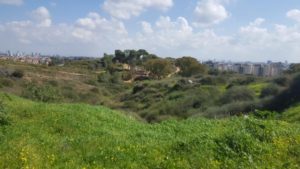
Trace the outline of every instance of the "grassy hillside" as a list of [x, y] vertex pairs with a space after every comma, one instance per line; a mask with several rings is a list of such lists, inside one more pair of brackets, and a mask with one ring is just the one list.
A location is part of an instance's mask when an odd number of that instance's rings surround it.
[[288, 109], [283, 113], [282, 118], [283, 119], [289, 122], [300, 122], [300, 105], [298, 105], [293, 107], [292, 107]]
[[191, 119], [179, 122], [175, 121], [169, 121], [152, 125], [139, 122], [133, 118], [100, 106], [90, 106], [82, 104], [50, 104], [33, 102], [14, 96], [0, 93], [1, 104], [0, 115], [0, 168], [140, 168], [211, 168], [300, 168], [300, 125], [277, 121], [263, 121], [250, 118], [235, 118], [219, 120]]

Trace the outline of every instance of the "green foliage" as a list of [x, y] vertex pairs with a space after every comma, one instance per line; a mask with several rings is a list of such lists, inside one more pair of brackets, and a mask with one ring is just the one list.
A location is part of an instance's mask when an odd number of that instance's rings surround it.
[[206, 67], [198, 62], [195, 58], [189, 57], [184, 57], [176, 60], [176, 66], [180, 68], [180, 74], [185, 77], [188, 77], [199, 74], [204, 74], [206, 71]]
[[283, 76], [279, 77], [278, 77], [273, 80], [274, 83], [280, 86], [285, 87], [289, 85], [290, 84], [290, 80], [289, 77]]
[[196, 168], [213, 169], [222, 168], [226, 169], [239, 168], [247, 169], [258, 168], [299, 168], [300, 142], [300, 126], [296, 124], [290, 124], [285, 122], [270, 120], [259, 120], [252, 118], [235, 118], [220, 120], [211, 120], [194, 118], [179, 122], [174, 120], [156, 124], [147, 124], [139, 122], [118, 112], [99, 106], [95, 107], [81, 104], [55, 104], [37, 103], [11, 96], [11, 99], [4, 99], [6, 111], [12, 115], [13, 126], [0, 126], [0, 168], [110, 168], [130, 168], [134, 169], [147, 168]]
[[270, 110], [279, 111], [279, 112], [284, 110], [288, 108], [294, 104], [298, 104], [296, 103], [300, 102], [300, 87], [299, 89], [300, 83], [300, 74], [296, 74], [293, 78], [292, 82], [286, 90], [284, 90], [277, 95], [270, 103], [266, 105], [266, 108]]
[[122, 74], [118, 72], [113, 73], [111, 76], [111, 80], [110, 78], [111, 83], [114, 83], [119, 84], [123, 82], [122, 79]]
[[24, 71], [19, 69], [17, 70], [15, 70], [12, 74], [13, 77], [18, 78], [22, 78], [24, 75]]
[[5, 125], [9, 125], [10, 123], [9, 118], [5, 110], [5, 108], [2, 100], [0, 100], [0, 127]]
[[150, 71], [154, 78], [160, 79], [167, 76], [168, 74], [172, 73], [173, 69], [173, 66], [171, 62], [165, 59], [151, 59], [153, 60], [148, 60], [145, 64], [145, 66], [146, 70]]
[[123, 72], [122, 75], [122, 80], [127, 81], [131, 80], [133, 77], [132, 73], [130, 72]]
[[255, 117], [262, 119], [275, 119], [275, 118], [278, 113], [269, 111], [265, 111], [255, 110], [253, 114]]
[[112, 66], [113, 62], [113, 56], [111, 55], [104, 54], [104, 56], [101, 60], [103, 64], [104, 69], [105, 68], [110, 68], [108, 67]]
[[291, 64], [289, 68], [290, 69], [286, 71], [291, 74], [298, 73], [300, 72], [300, 64]]
[[92, 86], [96, 86], [97, 85], [97, 81], [93, 79], [90, 79], [85, 82], [85, 83]]
[[273, 84], [271, 84], [262, 89], [260, 96], [262, 98], [266, 97], [275, 96], [279, 93], [280, 89], [277, 85]]
[[47, 102], [56, 102], [60, 100], [62, 96], [61, 95], [60, 91], [56, 88], [50, 85], [37, 85], [33, 83], [29, 83], [24, 91], [23, 90], [22, 96], [26, 98], [38, 101]]
[[254, 111], [256, 109], [258, 109], [262, 107], [262, 103], [255, 101], [237, 101], [235, 102], [234, 102], [222, 105], [223, 106], [218, 106], [214, 107], [214, 106], [208, 108], [205, 112], [204, 116], [210, 118], [222, 118], [227, 117], [240, 115], [247, 114]]
[[0, 78], [0, 86], [9, 87], [13, 87], [14, 85], [13, 81], [7, 78]]
[[110, 73], [106, 72], [104, 73], [102, 73], [98, 75], [98, 82], [103, 83], [108, 83], [109, 82], [111, 77]]
[[253, 76], [238, 76], [232, 80], [231, 84], [238, 85], [249, 85], [250, 83], [254, 83], [256, 80], [257, 79]]
[[122, 83], [122, 73], [118, 72], [111, 73], [109, 72], [104, 72], [106, 73], [102, 73], [98, 75], [98, 82], [103, 83], [113, 83], [118, 84]]
[[141, 65], [147, 61], [147, 60], [159, 58], [157, 56], [153, 54], [149, 54], [146, 50], [142, 49], [138, 49], [140, 50], [127, 50], [123, 51], [119, 50], [115, 50], [115, 53], [113, 58], [112, 59], [114, 63], [124, 63], [132, 65]]
[[251, 90], [246, 87], [240, 86], [236, 87], [233, 87], [227, 90], [221, 98], [220, 101], [222, 104], [226, 104], [234, 102], [249, 101], [253, 101], [255, 97], [255, 93]]
[[300, 106], [299, 104], [294, 106], [293, 106], [289, 108], [282, 113], [281, 112], [281, 117], [282, 119], [287, 121], [290, 122], [295, 122], [300, 123]]

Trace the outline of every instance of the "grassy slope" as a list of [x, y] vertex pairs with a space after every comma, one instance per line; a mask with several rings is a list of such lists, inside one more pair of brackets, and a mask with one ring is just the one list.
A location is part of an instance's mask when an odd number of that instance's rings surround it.
[[96, 107], [80, 104], [49, 104], [32, 102], [13, 96], [0, 93], [0, 99], [4, 101], [5, 110], [10, 120], [10, 125], [0, 127], [0, 168], [140, 168], [240, 168], [300, 168], [300, 125], [276, 121], [263, 121], [252, 119], [236, 118], [220, 120], [192, 119], [180, 122], [169, 121], [154, 125], [144, 124], [122, 114], [103, 107]]
[[283, 113], [282, 118], [287, 121], [290, 122], [300, 122], [300, 105], [298, 105], [293, 107], [292, 107], [288, 109]]

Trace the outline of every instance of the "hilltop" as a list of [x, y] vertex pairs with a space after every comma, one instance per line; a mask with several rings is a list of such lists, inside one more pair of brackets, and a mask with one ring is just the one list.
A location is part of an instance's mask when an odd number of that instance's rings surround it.
[[159, 124], [147, 124], [138, 121], [134, 118], [101, 106], [91, 106], [83, 104], [53, 104], [29, 101], [10, 94], [0, 93], [1, 104], [0, 131], [0, 168], [207, 168], [211, 169], [218, 168], [300, 168], [299, 158], [300, 154], [300, 127], [298, 123], [294, 124], [275, 120], [258, 120], [252, 117], [231, 118], [219, 120], [211, 120], [199, 118], [188, 119], [180, 122], [172, 120], [163, 122]]

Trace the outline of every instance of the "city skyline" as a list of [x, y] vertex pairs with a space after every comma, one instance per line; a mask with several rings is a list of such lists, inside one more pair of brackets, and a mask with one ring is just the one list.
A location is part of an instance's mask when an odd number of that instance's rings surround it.
[[144, 49], [163, 57], [193, 56], [200, 60], [222, 60], [264, 62], [268, 60], [279, 61], [300, 62], [300, 2], [295, 0], [288, 0], [284, 2], [276, 2], [269, 0], [263, 2], [256, 0], [249, 2], [238, 0], [194, 0], [187, 2], [176, 0], [159, 1], [155, 0], [93, 0], [88, 3], [81, 1], [72, 1], [68, 0], [60, 1], [54, 0], [48, 1], [24, 0], [0, 0], [0, 39], [0, 51], [23, 51], [27, 53], [35, 51], [49, 55], [78, 56], [100, 56], [104, 53], [112, 53], [116, 49]]

